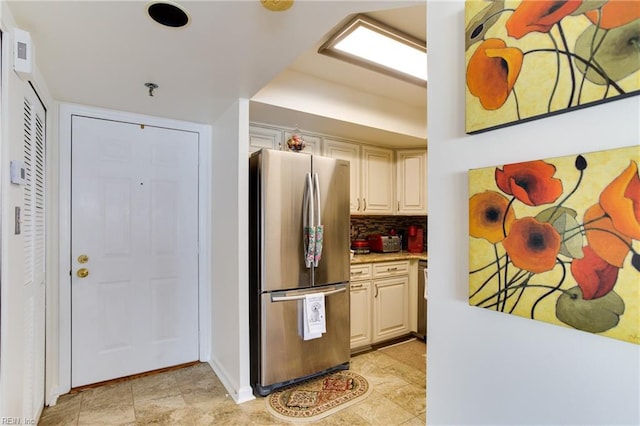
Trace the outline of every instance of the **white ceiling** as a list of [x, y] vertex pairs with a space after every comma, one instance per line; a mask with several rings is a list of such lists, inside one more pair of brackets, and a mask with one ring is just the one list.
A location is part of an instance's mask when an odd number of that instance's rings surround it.
[[[6, 1], [18, 26], [31, 34], [37, 64], [53, 97], [57, 100], [196, 122], [211, 123], [238, 97], [250, 98], [286, 68], [358, 90], [403, 102], [415, 108], [424, 108], [426, 118], [426, 89], [316, 53], [319, 46], [337, 25], [357, 13], [364, 13], [421, 39], [426, 39], [426, 0], [353, 1], [299, 0], [287, 12], [271, 12], [261, 6], [259, 0], [197, 1], [178, 2], [191, 13], [192, 22], [183, 29], [166, 28], [152, 21], [146, 14], [146, 1], [99, 1]], [[262, 105], [252, 109], [252, 121], [276, 120], [292, 111]], [[366, 131], [375, 133], [375, 129], [362, 129], [342, 122], [342, 133]], [[332, 127], [319, 116], [307, 122], [312, 126]], [[148, 96], [145, 82], [153, 82], [159, 85], [153, 97]]]

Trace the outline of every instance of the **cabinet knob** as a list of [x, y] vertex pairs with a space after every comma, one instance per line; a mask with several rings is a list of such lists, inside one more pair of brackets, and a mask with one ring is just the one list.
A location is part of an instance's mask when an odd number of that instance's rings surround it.
[[366, 198], [363, 198], [363, 211], [366, 211]]
[[82, 268], [77, 271], [77, 276], [80, 278], [86, 278], [89, 274], [89, 270], [85, 268]]

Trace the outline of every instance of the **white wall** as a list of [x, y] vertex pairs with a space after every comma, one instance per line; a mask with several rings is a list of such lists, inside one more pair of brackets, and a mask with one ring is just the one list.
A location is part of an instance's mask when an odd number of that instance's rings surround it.
[[212, 229], [213, 243], [211, 261], [212, 282], [211, 287], [212, 332], [211, 345], [211, 364], [214, 370], [236, 402], [243, 402], [253, 398], [249, 377], [248, 254], [248, 146], [249, 124], [249, 103], [247, 99], [241, 99], [235, 103], [214, 123], [213, 130], [212, 161]]
[[429, 86], [428, 90], [429, 110], [429, 240], [428, 395], [427, 425], [455, 424], [608, 425], [640, 425], [640, 346], [575, 330], [468, 306], [468, 213], [467, 169], [566, 155], [638, 144], [640, 140], [640, 99], [635, 97], [473, 136], [464, 134], [464, 0], [430, 1], [428, 5]]
[[[426, 117], [422, 108], [415, 107], [390, 99], [326, 81], [298, 72], [286, 69], [277, 76], [271, 82], [251, 98], [254, 101], [311, 114], [382, 130], [410, 136], [421, 139], [426, 139]], [[416, 90], [425, 90], [417, 87]]]

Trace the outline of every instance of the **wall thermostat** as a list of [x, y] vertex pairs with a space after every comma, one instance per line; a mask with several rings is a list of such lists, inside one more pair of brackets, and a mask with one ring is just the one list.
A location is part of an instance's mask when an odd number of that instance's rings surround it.
[[31, 37], [29, 32], [16, 28], [12, 30], [13, 38], [13, 67], [15, 72], [24, 80], [28, 80], [32, 78], [33, 72], [33, 46], [31, 41]]
[[26, 172], [25, 167], [23, 162], [13, 160], [15, 161], [10, 161], [10, 180], [12, 184], [23, 185], [26, 181]]

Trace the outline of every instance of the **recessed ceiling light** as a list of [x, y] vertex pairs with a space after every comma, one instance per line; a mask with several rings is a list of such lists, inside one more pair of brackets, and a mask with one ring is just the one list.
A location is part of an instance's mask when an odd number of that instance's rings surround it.
[[364, 15], [358, 15], [338, 31], [326, 42], [319, 48], [318, 53], [327, 55], [420, 85], [426, 85], [427, 77], [427, 55], [425, 42], [375, 20]]
[[169, 27], [177, 28], [186, 26], [190, 21], [189, 15], [184, 8], [170, 1], [158, 1], [149, 3], [147, 7], [147, 13], [152, 19], [162, 25]]

